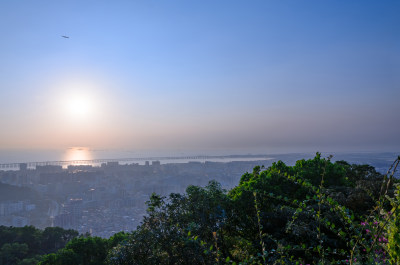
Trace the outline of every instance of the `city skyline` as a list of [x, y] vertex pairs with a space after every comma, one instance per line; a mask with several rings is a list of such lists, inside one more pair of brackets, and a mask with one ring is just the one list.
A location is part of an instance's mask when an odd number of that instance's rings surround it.
[[1, 121], [0, 150], [39, 149], [66, 149], [75, 145], [96, 149], [165, 150], [232, 150], [276, 152], [349, 151], [397, 151], [400, 147], [399, 100], [400, 92], [400, 3], [395, 1], [378, 2], [318, 1], [299, 2], [257, 1], [246, 3], [238, 1], [167, 2], [155, 1], [59, 1], [4, 1], [0, 3], [0, 59], [0, 117]]

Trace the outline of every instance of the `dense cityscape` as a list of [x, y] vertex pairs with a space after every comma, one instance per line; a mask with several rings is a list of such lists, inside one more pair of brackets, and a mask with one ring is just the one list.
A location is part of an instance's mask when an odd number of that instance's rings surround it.
[[[56, 226], [75, 229], [82, 233], [88, 233], [103, 237], [108, 237], [119, 231], [133, 231], [146, 213], [146, 202], [153, 192], [158, 194], [165, 195], [184, 192], [187, 186], [192, 185], [205, 186], [209, 181], [214, 179], [221, 183], [224, 188], [230, 188], [237, 183], [243, 172], [251, 171], [254, 166], [268, 163], [268, 161], [232, 162], [227, 163], [213, 162], [197, 162], [166, 164], [162, 164], [158, 161], [147, 161], [143, 166], [137, 163], [122, 165], [117, 162], [104, 163], [98, 167], [90, 165], [70, 165], [66, 168], [55, 165], [38, 166], [34, 169], [27, 169], [25, 164], [21, 164], [19, 170], [11, 171], [0, 171], [0, 179], [1, 183], [23, 188], [18, 199], [0, 201], [0, 224], [18, 227], [29, 225], [40, 227]], [[19, 199], [26, 197], [25, 201]], [[25, 192], [28, 187], [29, 192]]]

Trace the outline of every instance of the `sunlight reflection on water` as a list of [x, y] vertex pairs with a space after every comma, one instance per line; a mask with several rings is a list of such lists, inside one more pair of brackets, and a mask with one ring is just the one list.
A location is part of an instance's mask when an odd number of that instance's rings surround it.
[[86, 147], [71, 147], [66, 150], [64, 155], [63, 160], [67, 161], [78, 160], [89, 160], [93, 159], [92, 153], [90, 149]]

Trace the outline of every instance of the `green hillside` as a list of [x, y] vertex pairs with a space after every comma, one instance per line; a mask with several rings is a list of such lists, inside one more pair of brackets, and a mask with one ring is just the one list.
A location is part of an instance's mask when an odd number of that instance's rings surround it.
[[[400, 156], [395, 160], [388, 175], [381, 175], [371, 166], [350, 164], [344, 161], [331, 162], [329, 158], [322, 158], [318, 153], [313, 159], [297, 161], [294, 166], [289, 166], [280, 161], [267, 168], [255, 167], [252, 173], [244, 173], [238, 185], [230, 191], [223, 190], [218, 182], [212, 181], [205, 187], [189, 186], [184, 194], [171, 194], [166, 198], [153, 193], [148, 202], [148, 214], [137, 229], [129, 233], [118, 233], [108, 239], [83, 235], [69, 238], [63, 248], [49, 252], [27, 243], [23, 239], [7, 241], [0, 248], [1, 264], [34, 264], [25, 259], [30, 257], [11, 250], [20, 248], [22, 253], [38, 253], [34, 260], [42, 260], [37, 264], [46, 265], [81, 265], [176, 264], [400, 264], [400, 183], [393, 176], [400, 161]], [[12, 246], [13, 242], [20, 244]], [[10, 263], [5, 260], [14, 260]]]

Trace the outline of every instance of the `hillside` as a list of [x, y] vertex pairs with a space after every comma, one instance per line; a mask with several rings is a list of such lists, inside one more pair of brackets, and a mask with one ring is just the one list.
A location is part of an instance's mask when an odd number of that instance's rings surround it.
[[55, 252], [41, 257], [41, 265], [105, 264], [112, 265], [139, 264], [396, 264], [400, 262], [400, 240], [399, 236], [400, 220], [400, 183], [393, 176], [400, 161], [400, 156], [394, 162], [389, 175], [385, 176], [379, 173], [371, 166], [350, 164], [344, 161], [331, 162], [329, 158], [322, 158], [318, 153], [313, 159], [297, 161], [294, 166], [288, 166], [280, 161], [267, 168], [255, 167], [252, 173], [244, 173], [238, 185], [230, 191], [223, 190], [218, 182], [212, 181], [205, 187], [189, 186], [184, 194], [171, 194], [166, 198], [153, 193], [148, 203], [147, 215], [137, 229], [128, 234], [119, 233], [108, 239], [86, 235], [75, 238], [68, 242], [65, 247]]

